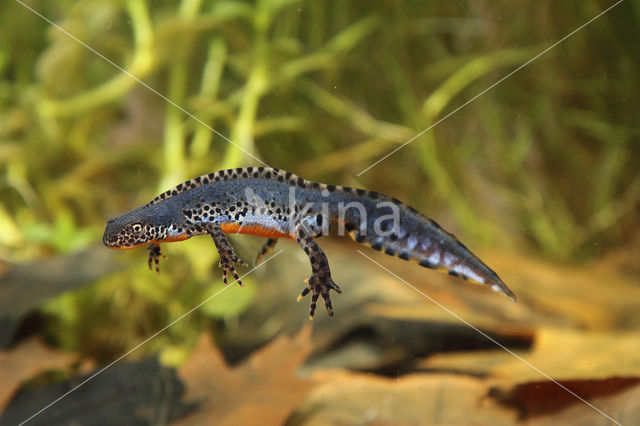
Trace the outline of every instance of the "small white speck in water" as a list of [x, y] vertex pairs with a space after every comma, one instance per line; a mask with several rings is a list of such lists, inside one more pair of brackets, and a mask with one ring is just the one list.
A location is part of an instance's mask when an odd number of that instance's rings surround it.
[[369, 408], [371, 409], [366, 410], [364, 414], [365, 419], [368, 421], [372, 421], [376, 419], [378, 415], [378, 410], [374, 408]]

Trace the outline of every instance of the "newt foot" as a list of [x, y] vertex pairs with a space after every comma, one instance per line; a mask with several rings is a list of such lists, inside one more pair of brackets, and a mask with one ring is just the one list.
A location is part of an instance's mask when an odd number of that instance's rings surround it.
[[238, 284], [242, 287], [244, 286], [237, 272], [234, 264], [236, 263], [242, 266], [248, 266], [248, 264], [237, 256], [233, 251], [225, 251], [220, 253], [220, 260], [218, 265], [223, 271], [223, 281], [225, 286], [229, 285], [228, 284], [227, 276], [230, 273]]
[[304, 281], [307, 285], [300, 294], [297, 299], [298, 302], [302, 300], [307, 294], [312, 293], [309, 314], [309, 318], [313, 320], [317, 301], [320, 295], [322, 295], [329, 316], [332, 317], [333, 313], [332, 304], [329, 291], [333, 290], [340, 294], [343, 292], [332, 279], [330, 275], [318, 275], [314, 274], [309, 279]]

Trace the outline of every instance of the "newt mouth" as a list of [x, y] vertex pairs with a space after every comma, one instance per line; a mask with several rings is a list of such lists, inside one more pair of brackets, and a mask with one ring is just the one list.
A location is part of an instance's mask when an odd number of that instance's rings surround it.
[[109, 240], [106, 233], [105, 233], [102, 240], [104, 245], [110, 248], [112, 247], [113, 243], [113, 242]]

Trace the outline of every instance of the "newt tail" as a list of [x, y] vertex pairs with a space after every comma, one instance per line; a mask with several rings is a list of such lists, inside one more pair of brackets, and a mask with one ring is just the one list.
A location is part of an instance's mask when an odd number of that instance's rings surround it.
[[225, 285], [229, 273], [242, 286], [235, 264], [247, 265], [235, 253], [224, 233], [243, 233], [269, 238], [256, 258], [256, 264], [282, 238], [294, 239], [309, 257], [312, 273], [299, 297], [311, 294], [310, 318], [314, 315], [317, 300], [321, 295], [329, 315], [334, 315], [329, 291], [342, 292], [332, 279], [327, 258], [314, 239], [328, 234], [330, 223], [338, 222], [338, 233], [346, 231], [354, 240], [390, 255], [406, 260], [413, 260], [423, 267], [444, 271], [454, 276], [489, 287], [508, 296], [515, 302], [516, 296], [493, 271], [452, 235], [441, 228], [437, 223], [410, 207], [395, 199], [373, 191], [312, 182], [282, 170], [266, 167], [249, 167], [223, 170], [191, 179], [161, 194], [146, 204], [107, 221], [103, 241], [106, 246], [116, 249], [131, 249], [142, 246], [149, 246], [149, 266], [157, 270], [161, 243], [184, 240], [196, 235], [210, 234], [218, 251]]

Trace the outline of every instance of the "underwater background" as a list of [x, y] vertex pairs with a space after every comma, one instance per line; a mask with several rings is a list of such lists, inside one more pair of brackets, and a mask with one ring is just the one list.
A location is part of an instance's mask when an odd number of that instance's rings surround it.
[[[640, 3], [629, 1], [439, 1], [167, 0], [9, 1], [0, 5], [0, 384], [0, 424], [241, 424], [340, 425], [505, 424], [640, 424], [640, 85]], [[517, 304], [487, 289], [387, 256], [337, 236], [318, 240], [344, 293], [333, 297], [335, 317], [328, 318], [322, 307], [309, 322], [307, 301], [295, 303], [309, 270], [307, 255], [292, 242], [282, 241], [275, 256], [243, 278], [244, 286], [223, 287], [216, 249], [207, 236], [164, 245], [159, 274], [147, 270], [147, 250], [113, 251], [101, 245], [105, 220], [141, 205], [185, 179], [226, 168], [258, 165], [262, 162], [314, 181], [379, 191], [413, 206], [451, 232], [495, 270], [518, 296]], [[265, 239], [246, 235], [229, 237], [239, 256], [251, 262]]]

